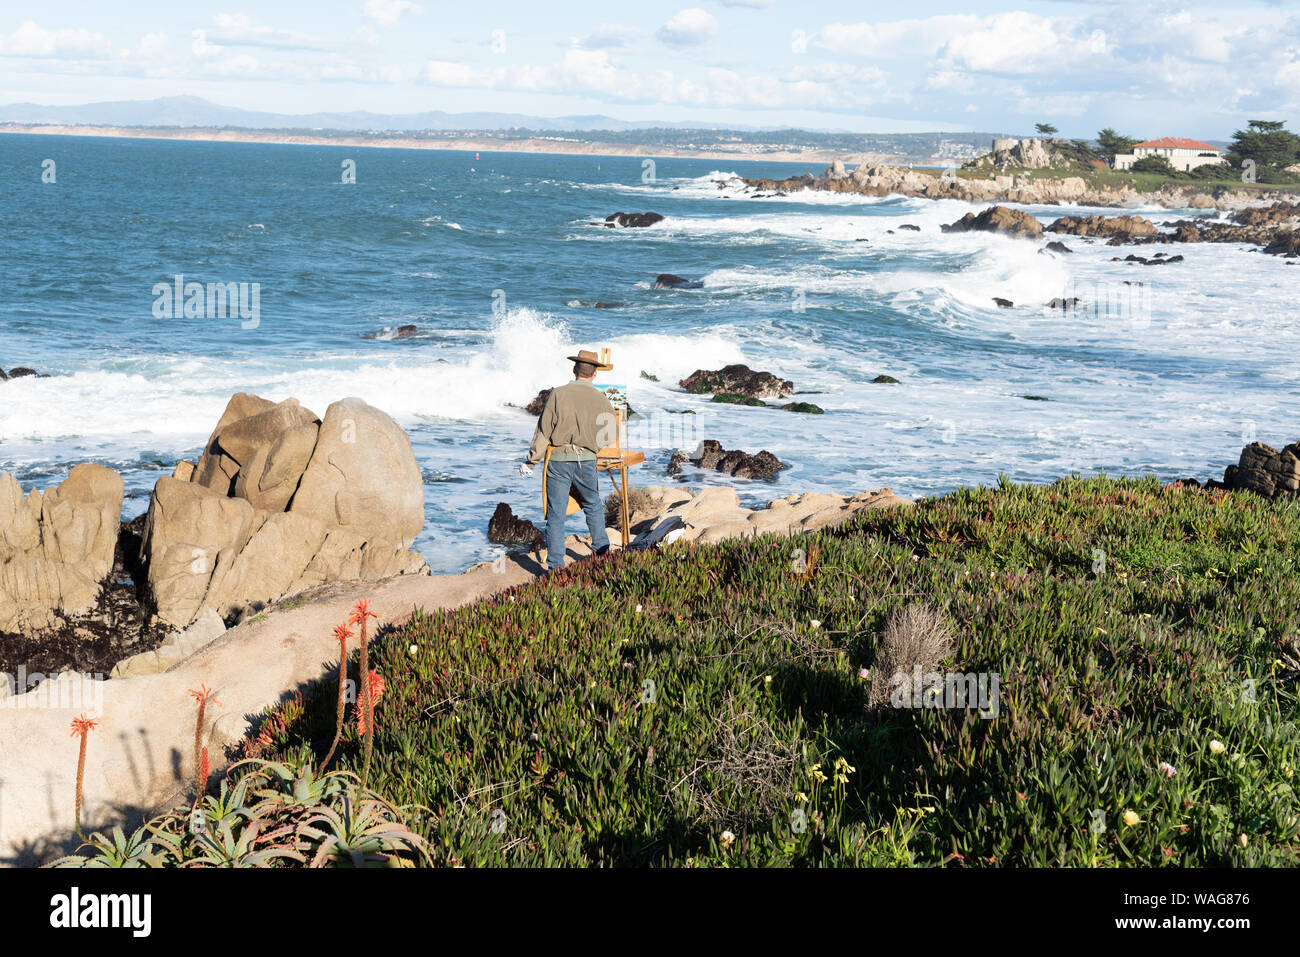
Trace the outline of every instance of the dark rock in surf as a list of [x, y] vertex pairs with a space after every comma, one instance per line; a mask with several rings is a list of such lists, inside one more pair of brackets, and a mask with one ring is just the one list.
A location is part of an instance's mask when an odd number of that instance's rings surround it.
[[406, 324], [395, 328], [393, 335], [393, 339], [404, 339], [412, 337], [416, 335], [418, 331], [418, 327], [413, 324]]
[[920, 227], [913, 224], [901, 224], [897, 229], [904, 230], [920, 232], [921, 231]]
[[680, 474], [684, 465], [691, 464], [703, 469], [718, 471], [737, 478], [756, 479], [770, 482], [775, 481], [780, 471], [790, 467], [765, 449], [753, 455], [740, 450], [724, 450], [717, 440], [704, 440], [693, 452], [681, 451], [674, 453], [667, 468], [668, 475]]
[[1063, 243], [1059, 241], [1053, 241], [1048, 243], [1045, 250], [1060, 254], [1069, 254], [1073, 251]]
[[661, 274], [657, 276], [654, 286], [657, 289], [696, 289], [703, 288], [703, 282], [696, 280], [689, 280], [673, 274]]
[[535, 550], [544, 547], [544, 535], [531, 521], [518, 518], [507, 503], [499, 502], [489, 522], [488, 531], [488, 539], [490, 543], [504, 545], [517, 548], [521, 547]]
[[755, 399], [774, 398], [783, 398], [794, 394], [794, 385], [792, 381], [783, 379], [769, 372], [752, 370], [744, 364], [732, 364], [717, 370], [697, 370], [679, 382], [680, 387], [692, 394], [733, 394]]
[[28, 377], [42, 377], [33, 369], [25, 367], [14, 367], [9, 370], [8, 378], [13, 379]]
[[998, 307], [1003, 308], [1011, 308], [1015, 305], [1013, 301], [999, 297], [993, 297], [993, 300]]
[[870, 381], [874, 384], [901, 384], [897, 378], [882, 373]]
[[605, 224], [609, 227], [643, 228], [651, 226], [663, 220], [664, 216], [655, 212], [635, 213], [627, 213], [619, 211], [606, 217]]

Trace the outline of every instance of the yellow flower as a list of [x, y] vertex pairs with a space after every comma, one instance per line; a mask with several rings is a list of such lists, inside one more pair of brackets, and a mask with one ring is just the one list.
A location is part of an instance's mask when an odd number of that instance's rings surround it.
[[808, 799], [807, 795], [803, 792], [798, 792], [795, 796], [796, 802], [801, 803], [806, 803]]
[[1209, 750], [1214, 754], [1221, 754], [1226, 750], [1226, 746], [1221, 741], [1214, 739], [1209, 742]]
[[818, 764], [811, 767], [809, 771], [810, 776], [817, 782], [823, 782], [827, 780], [826, 775], [821, 770], [821, 765]]
[[1126, 826], [1132, 827], [1142, 822], [1138, 814], [1132, 810], [1126, 810], [1123, 815], [1123, 820]]

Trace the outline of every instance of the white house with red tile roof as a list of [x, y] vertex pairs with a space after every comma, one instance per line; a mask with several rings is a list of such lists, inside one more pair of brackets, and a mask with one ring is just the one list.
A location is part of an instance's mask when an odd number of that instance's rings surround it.
[[1136, 161], [1145, 157], [1160, 157], [1166, 159], [1177, 170], [1185, 172], [1203, 165], [1225, 162], [1220, 148], [1192, 139], [1180, 137], [1165, 137], [1136, 144], [1132, 153], [1115, 155], [1114, 169], [1128, 170]]

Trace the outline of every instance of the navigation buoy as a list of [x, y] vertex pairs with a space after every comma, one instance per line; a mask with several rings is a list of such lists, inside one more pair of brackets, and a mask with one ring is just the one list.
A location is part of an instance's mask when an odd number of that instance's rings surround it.
[[476, 152], [476, 162], [479, 161], [480, 157], [478, 152]]

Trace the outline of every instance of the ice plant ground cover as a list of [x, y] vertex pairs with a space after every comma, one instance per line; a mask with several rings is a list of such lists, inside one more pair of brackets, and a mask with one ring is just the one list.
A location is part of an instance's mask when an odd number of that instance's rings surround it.
[[[1097, 479], [962, 491], [908, 508], [865, 513], [852, 524], [802, 539], [759, 538], [611, 557], [518, 588], [474, 606], [380, 627], [369, 661], [384, 676], [385, 692], [376, 712], [370, 784], [429, 845], [411, 863], [493, 865], [1160, 866], [1300, 864], [1299, 735], [1300, 505], [1136, 480]], [[992, 720], [972, 709], [871, 706], [872, 669], [891, 615], [918, 603], [944, 618], [955, 639], [943, 670], [1000, 675], [1000, 703]], [[337, 684], [326, 679], [266, 717], [251, 751], [293, 765], [328, 750], [336, 729]], [[335, 760], [342, 769], [360, 770], [365, 749], [350, 721]]]

